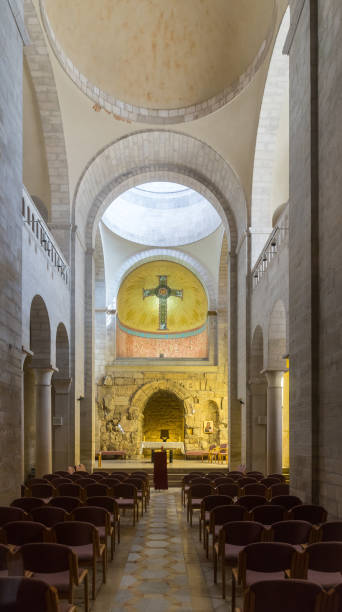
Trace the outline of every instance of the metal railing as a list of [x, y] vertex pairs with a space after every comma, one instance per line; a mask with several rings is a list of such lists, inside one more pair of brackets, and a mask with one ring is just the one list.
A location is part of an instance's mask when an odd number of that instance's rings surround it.
[[263, 250], [251, 272], [253, 283], [253, 288], [257, 287], [257, 286], [264, 275], [274, 257], [278, 254], [287, 234], [288, 228], [286, 227], [281, 227], [277, 225], [272, 232], [269, 237], [265, 245]]
[[54, 267], [67, 285], [69, 286], [70, 274], [70, 269], [59, 248], [53, 236], [35, 205], [31, 197], [23, 185], [22, 212], [23, 220], [31, 230], [32, 234], [43, 250]]

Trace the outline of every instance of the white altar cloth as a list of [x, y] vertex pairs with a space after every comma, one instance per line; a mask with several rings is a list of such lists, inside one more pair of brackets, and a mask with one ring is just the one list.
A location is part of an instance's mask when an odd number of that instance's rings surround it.
[[141, 444], [140, 452], [142, 453], [142, 452], [144, 448], [155, 449], [159, 449], [162, 447], [165, 449], [180, 449], [183, 454], [185, 454], [184, 442], [163, 442], [147, 441], [143, 441]]

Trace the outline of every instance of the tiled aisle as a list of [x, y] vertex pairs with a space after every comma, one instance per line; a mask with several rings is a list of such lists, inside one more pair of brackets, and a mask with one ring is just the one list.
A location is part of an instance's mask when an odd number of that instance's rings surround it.
[[102, 587], [95, 604], [92, 608], [92, 612], [171, 612], [175, 611], [220, 612], [228, 612], [228, 602], [222, 601], [220, 585], [214, 586], [212, 582], [212, 563], [206, 561], [204, 551], [198, 540], [198, 530], [197, 523], [191, 530], [186, 523], [185, 511], [180, 505], [180, 489], [171, 489], [167, 491], [151, 492], [151, 501], [148, 511], [140, 521], [134, 531], [125, 525], [122, 531], [130, 530], [130, 534], [123, 538], [113, 563], [109, 565], [108, 584]]

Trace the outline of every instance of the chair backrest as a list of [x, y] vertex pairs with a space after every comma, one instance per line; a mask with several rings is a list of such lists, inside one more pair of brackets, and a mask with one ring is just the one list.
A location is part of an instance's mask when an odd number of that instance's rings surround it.
[[70, 481], [72, 482], [76, 482], [76, 483], [80, 480], [84, 478], [84, 476], [83, 475], [78, 473], [79, 472], [75, 472], [71, 474], [70, 475]]
[[83, 489], [80, 485], [75, 482], [72, 483], [64, 484], [60, 486], [57, 490], [58, 496], [79, 497], [77, 498], [81, 499], [83, 495]]
[[98, 483], [106, 486], [110, 489], [111, 489], [115, 486], [121, 484], [121, 482], [120, 480], [115, 478], [115, 479], [111, 477], [112, 478], [107, 477], [109, 478], [104, 478]]
[[69, 477], [73, 474], [70, 474], [70, 472], [63, 470], [58, 470], [54, 472], [54, 474], [64, 477]]
[[44, 474], [43, 477], [46, 480], [53, 483], [54, 480], [60, 478], [61, 476], [57, 474], [53, 473], [48, 473], [50, 474]]
[[234, 480], [230, 477], [226, 476], [220, 476], [210, 481], [216, 486], [223, 484], [235, 484]]
[[191, 479], [190, 484], [193, 485], [200, 485], [211, 484], [211, 480], [208, 478], [203, 477], [199, 478], [196, 477], [196, 478]]
[[22, 546], [23, 544], [35, 542], [43, 542], [47, 540], [48, 532], [46, 526], [41, 523], [30, 521], [13, 521], [1, 526], [1, 539], [7, 544], [18, 546]]
[[118, 515], [118, 506], [116, 501], [113, 497], [107, 496], [97, 496], [95, 497], [87, 498], [86, 502], [87, 506], [94, 506], [98, 507], [103, 508], [114, 515], [116, 518]]
[[57, 612], [59, 607], [58, 604], [58, 597], [55, 589], [51, 587], [45, 582], [31, 578], [10, 576], [12, 577], [0, 577], [0, 608], [2, 612], [27, 612], [31, 611], [38, 612]]
[[210, 472], [206, 474], [205, 473], [205, 477], [209, 478], [211, 482], [219, 478], [225, 478], [226, 476], [224, 473], [220, 472]]
[[69, 513], [65, 509], [44, 504], [46, 505], [35, 508], [31, 510], [30, 515], [33, 521], [35, 521], [45, 525], [47, 527], [53, 527], [56, 523], [64, 521], [69, 517]]
[[97, 481], [101, 481], [107, 477], [107, 474], [96, 472], [94, 473], [92, 473], [91, 476], [92, 479]]
[[256, 471], [250, 471], [245, 474], [248, 476], [250, 476], [256, 478], [258, 481], [264, 478], [264, 474], [262, 472]]
[[76, 520], [69, 521], [58, 523], [54, 526], [53, 531], [57, 543], [69, 546], [82, 546], [91, 544], [96, 546], [97, 536], [97, 532], [94, 524], [84, 521]]
[[268, 504], [264, 504], [253, 508], [250, 514], [250, 519], [261, 523], [265, 525], [271, 525], [284, 519], [285, 510], [284, 510], [283, 506], [273, 505]]
[[121, 481], [122, 482], [126, 480], [129, 476], [129, 474], [128, 473], [120, 472], [111, 472], [109, 476], [117, 479]]
[[107, 509], [102, 507], [89, 505], [76, 508], [72, 514], [72, 519], [75, 521], [82, 521], [90, 523], [96, 526], [110, 526], [110, 514]]
[[56, 477], [50, 484], [51, 484], [56, 488], [64, 484], [72, 483], [73, 482], [71, 478], [60, 477]]
[[108, 495], [110, 491], [109, 487], [104, 484], [98, 482], [96, 483], [97, 482], [85, 486], [84, 491], [85, 489], [85, 496], [88, 497], [104, 495], [104, 496]]
[[285, 482], [285, 476], [282, 474], [277, 473], [267, 474], [268, 477], [276, 479], [280, 482]]
[[31, 478], [26, 484], [26, 485], [29, 489], [31, 486], [31, 485], [40, 484], [49, 484], [49, 480], [48, 480], [44, 478]]
[[244, 584], [244, 575], [246, 569], [269, 573], [283, 571], [293, 568], [297, 554], [295, 549], [291, 544], [280, 542], [259, 542], [247, 544], [239, 556], [239, 569], [240, 577]]
[[228, 505], [233, 503], [233, 499], [229, 496], [220, 495], [214, 494], [206, 496], [202, 500], [201, 505], [201, 509], [203, 512], [211, 510], [217, 506]]
[[271, 537], [273, 541], [289, 543], [295, 545], [308, 543], [310, 541], [310, 537], [312, 530], [312, 526], [310, 522], [299, 520], [287, 520], [283, 521], [275, 522], [272, 527]]
[[139, 476], [137, 477], [142, 477], [146, 480], [148, 481], [149, 480], [149, 476], [147, 472], [141, 471], [136, 471], [131, 473], [131, 477], [134, 477], [132, 478]]
[[188, 494], [189, 498], [202, 498], [213, 493], [213, 487], [209, 484], [191, 484], [189, 488]]
[[8, 570], [9, 561], [10, 557], [12, 554], [8, 546], [4, 544], [0, 543], [0, 571], [7, 570]]
[[76, 469], [76, 472], [81, 475], [86, 477], [90, 476], [89, 472], [85, 470], [81, 469]]
[[81, 479], [77, 480], [77, 484], [83, 488], [84, 488], [89, 485], [94, 484], [96, 484], [96, 479], [88, 477], [82, 477]]
[[120, 485], [116, 485], [113, 489], [114, 498], [121, 498], [136, 499], [137, 494], [137, 490], [135, 486], [136, 485], [131, 484], [121, 483]]
[[48, 498], [53, 497], [56, 492], [56, 490], [54, 486], [50, 483], [47, 483], [43, 484], [37, 484], [29, 485], [29, 488], [28, 486], [30, 496], [37, 497], [44, 499]]
[[319, 599], [325, 596], [321, 587], [317, 584], [307, 581], [292, 579], [286, 580], [264, 580], [253, 583], [248, 589], [245, 594], [244, 603], [244, 612], [283, 612], [316, 612], [320, 609]]
[[243, 495], [260, 495], [266, 497], [267, 493], [267, 488], [263, 484], [255, 482], [255, 483], [248, 484], [244, 486], [241, 488], [242, 494]]
[[283, 506], [288, 510], [297, 505], [303, 504], [302, 503], [302, 501], [297, 496], [289, 495], [279, 495], [281, 496], [276, 496], [271, 499], [270, 503]]
[[327, 518], [327, 511], [323, 507], [318, 505], [304, 504], [300, 504], [300, 505], [292, 507], [288, 514], [288, 519], [298, 520], [302, 520], [307, 521], [313, 524], [318, 524], [326, 522]]
[[319, 540], [324, 541], [322, 542], [335, 541], [342, 542], [342, 521], [330, 521], [322, 524], [320, 527], [318, 535]]
[[236, 504], [232, 505], [221, 505], [213, 508], [210, 512], [210, 527], [211, 533], [215, 525], [222, 525], [231, 521], [243, 521], [246, 513], [245, 508]]
[[73, 511], [74, 509], [80, 505], [80, 500], [78, 497], [68, 496], [55, 496], [57, 497], [51, 499], [48, 505], [65, 509], [69, 513]]
[[279, 484], [280, 481], [278, 479], [271, 477], [267, 477], [260, 479], [260, 483], [265, 485], [268, 488], [272, 486], [273, 485]]
[[[55, 573], [69, 570], [72, 576], [73, 554], [69, 546], [64, 545], [57, 543], [27, 543], [22, 546], [20, 551], [23, 561], [23, 566], [25, 571], [28, 570], [37, 573]], [[69, 523], [66, 522], [63, 524], [67, 525]]]
[[266, 504], [266, 500], [265, 496], [259, 495], [243, 495], [238, 498], [237, 503], [243, 506], [247, 509], [246, 510], [250, 511], [257, 506], [263, 505]]
[[249, 484], [257, 484], [257, 479], [253, 477], [246, 477], [248, 476], [244, 477], [239, 480], [239, 484], [240, 488], [242, 488]]
[[316, 542], [307, 546], [304, 553], [305, 557], [305, 564], [308, 569], [323, 572], [342, 572], [342, 542]]
[[271, 498], [280, 495], [289, 495], [290, 493], [290, 489], [289, 485], [283, 482], [279, 482], [279, 483], [271, 485], [269, 488], [269, 495]]
[[260, 541], [261, 538], [265, 530], [262, 524], [254, 521], [230, 521], [222, 525], [220, 536], [222, 542], [240, 546], [245, 546], [248, 544]]
[[0, 526], [1, 526], [11, 521], [24, 521], [29, 519], [28, 514], [21, 508], [13, 506], [0, 506]]
[[239, 485], [235, 483], [231, 482], [232, 483], [221, 484], [216, 486], [215, 482], [215, 487], [218, 494], [223, 495], [228, 495], [232, 497], [237, 497], [239, 493]]
[[20, 508], [26, 512], [30, 512], [35, 508], [37, 508], [43, 504], [45, 502], [39, 497], [18, 497], [18, 499], [14, 499], [11, 503], [11, 506], [16, 508]]

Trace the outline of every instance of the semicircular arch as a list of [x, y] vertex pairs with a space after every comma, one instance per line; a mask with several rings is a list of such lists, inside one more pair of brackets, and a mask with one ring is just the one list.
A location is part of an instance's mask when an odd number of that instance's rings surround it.
[[155, 393], [161, 390], [164, 390], [174, 394], [182, 401], [186, 400], [189, 396], [188, 391], [175, 382], [171, 380], [167, 379], [161, 379], [163, 380], [154, 381], [150, 383], [146, 383], [136, 391], [131, 400], [131, 407], [137, 409], [140, 415], [143, 415], [143, 411], [146, 404], [150, 397]]

